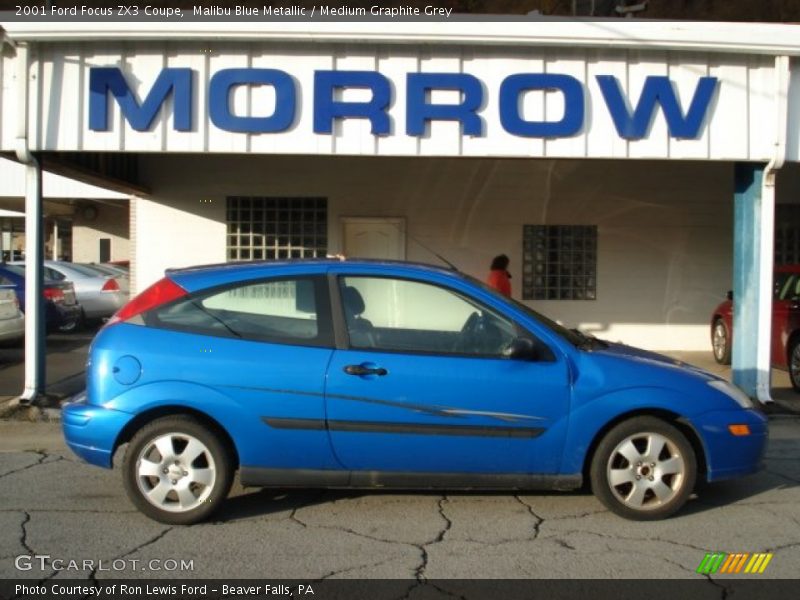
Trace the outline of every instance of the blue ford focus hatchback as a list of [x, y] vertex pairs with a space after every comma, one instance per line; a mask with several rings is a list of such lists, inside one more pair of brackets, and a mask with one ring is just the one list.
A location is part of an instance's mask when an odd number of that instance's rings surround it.
[[206, 518], [226, 499], [236, 470], [244, 486], [433, 489], [575, 489], [588, 482], [599, 499], [619, 516], [644, 520], [663, 518], [679, 510], [692, 492], [697, 478], [715, 482], [757, 471], [767, 439], [766, 419], [740, 390], [719, 377], [659, 355], [602, 341], [565, 328], [457, 272], [409, 263], [322, 260], [232, 264], [175, 270], [133, 299], [101, 330], [91, 345], [86, 394], [64, 408], [63, 425], [68, 446], [90, 463], [109, 468], [116, 450], [127, 443], [122, 469], [124, 485], [133, 503], [145, 514], [165, 523], [189, 524]]

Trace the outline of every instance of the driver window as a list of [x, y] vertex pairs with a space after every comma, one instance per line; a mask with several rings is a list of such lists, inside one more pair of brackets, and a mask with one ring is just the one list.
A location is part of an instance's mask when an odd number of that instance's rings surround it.
[[487, 308], [452, 291], [427, 283], [398, 279], [362, 277], [345, 277], [340, 280], [342, 300], [351, 346], [355, 348], [410, 352], [483, 356], [500, 356], [516, 336], [516, 328], [512, 321]]

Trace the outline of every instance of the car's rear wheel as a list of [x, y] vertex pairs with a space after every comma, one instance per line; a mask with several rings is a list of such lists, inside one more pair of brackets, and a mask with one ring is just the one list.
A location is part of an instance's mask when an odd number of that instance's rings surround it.
[[694, 488], [697, 471], [696, 456], [690, 443], [679, 430], [662, 420], [654, 417], [642, 416], [622, 422], [607, 433], [598, 446], [591, 464], [591, 476], [592, 490], [601, 502], [618, 515], [635, 520], [657, 520], [671, 515], [683, 506]]
[[80, 317], [76, 317], [63, 324], [58, 326], [57, 330], [61, 333], [72, 333], [77, 331], [81, 328], [82, 320]]
[[234, 468], [230, 453], [215, 433], [196, 419], [186, 414], [160, 418], [148, 424], [134, 435], [127, 449], [123, 465], [123, 479], [126, 491], [136, 507], [151, 518], [169, 524], [190, 524], [204, 520], [213, 513], [227, 496], [231, 486]]
[[796, 335], [790, 342], [788, 354], [788, 361], [790, 380], [795, 391], [800, 392], [800, 335]]
[[727, 365], [731, 363], [731, 338], [729, 329], [722, 318], [719, 318], [714, 321], [712, 328], [712, 348], [715, 360], [718, 364]]

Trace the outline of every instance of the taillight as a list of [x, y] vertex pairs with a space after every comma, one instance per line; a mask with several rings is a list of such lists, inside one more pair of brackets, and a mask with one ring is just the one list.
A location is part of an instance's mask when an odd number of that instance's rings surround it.
[[121, 290], [115, 278], [109, 278], [104, 284], [101, 289], [101, 291], [108, 292], [112, 292]]
[[43, 292], [44, 294], [44, 298], [51, 301], [55, 303], [60, 303], [64, 302], [65, 298], [63, 290], [59, 288], [45, 288]]
[[137, 315], [187, 295], [186, 291], [171, 280], [167, 278], [163, 278], [135, 297], [112, 316], [106, 326], [126, 321]]

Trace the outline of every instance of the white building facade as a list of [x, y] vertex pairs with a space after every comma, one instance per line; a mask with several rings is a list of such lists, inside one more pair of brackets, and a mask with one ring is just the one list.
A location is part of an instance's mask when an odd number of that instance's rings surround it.
[[708, 350], [710, 313], [733, 286], [735, 170], [742, 163], [777, 169], [776, 206], [798, 204], [800, 176], [800, 26], [638, 22], [511, 21], [424, 23], [192, 23], [175, 33], [170, 24], [4, 24], [10, 43], [28, 49], [26, 67], [19, 69], [19, 53], [5, 53], [1, 71], [0, 151], [15, 151], [21, 72], [27, 81], [27, 143], [34, 152], [128, 154], [138, 160], [140, 192], [131, 198], [130, 249], [135, 289], [142, 290], [162, 276], [166, 268], [234, 260], [344, 254], [437, 262], [436, 252], [469, 274], [483, 279], [494, 254], [510, 256], [514, 296], [550, 316], [603, 337], [655, 350]]

